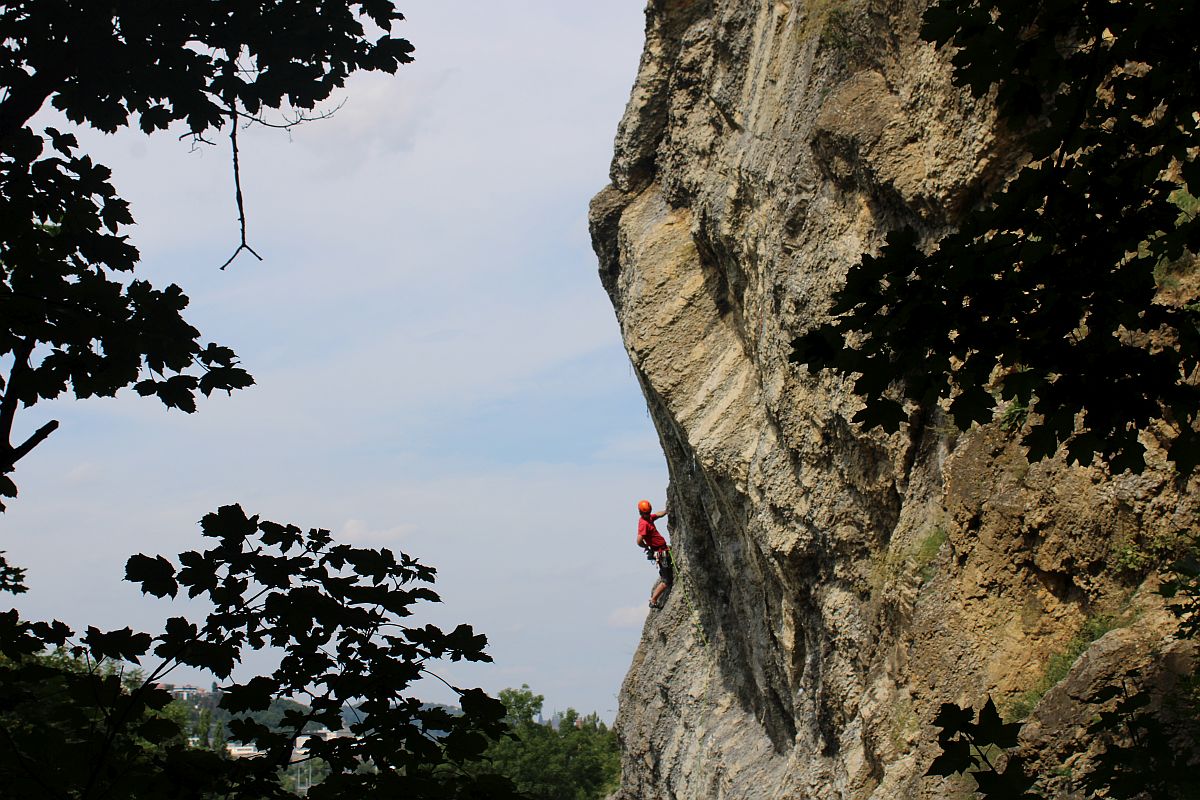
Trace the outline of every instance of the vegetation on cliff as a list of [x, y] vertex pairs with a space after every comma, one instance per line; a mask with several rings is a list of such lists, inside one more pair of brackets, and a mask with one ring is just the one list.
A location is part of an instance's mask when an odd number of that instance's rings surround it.
[[[919, 419], [942, 400], [959, 429], [992, 422], [1002, 401], [1001, 428], [1021, 431], [1029, 460], [1045, 459], [1064, 449], [1068, 462], [1090, 464], [1097, 457], [1114, 473], [1145, 470], [1148, 444], [1163, 451], [1183, 481], [1200, 465], [1200, 390], [1200, 288], [1195, 279], [1200, 233], [1195, 196], [1200, 193], [1200, 93], [1200, 45], [1190, 33], [1199, 18], [1192, 4], [1167, 0], [1142, 3], [982, 0], [944, 0], [926, 11], [922, 36], [953, 53], [954, 81], [980, 99], [989, 95], [1025, 151], [1022, 169], [960, 220], [956, 231], [931, 242], [909, 228], [893, 232], [877, 255], [864, 255], [835, 296], [833, 319], [794, 341], [793, 360], [850, 375], [865, 404], [855, 421], [891, 431]], [[1090, 756], [1053, 776], [1029, 767], [1030, 753], [1017, 748], [1021, 722], [1005, 722], [990, 699], [979, 711], [946, 703], [935, 721], [942, 751], [927, 774], [969, 773], [984, 798], [1035, 798], [1060, 788], [1104, 797], [1192, 797], [1197, 789], [1195, 699], [1189, 685], [1171, 686], [1131, 668], [1117, 680], [1078, 700], [1092, 708]], [[1196, 582], [1194, 531], [1181, 530], [1175, 546], [1137, 560], [1139, 575], [1159, 570], [1185, 638], [1194, 638]], [[1021, 720], [1107, 627], [1098, 625], [1051, 659], [1045, 676], [1008, 711]]]

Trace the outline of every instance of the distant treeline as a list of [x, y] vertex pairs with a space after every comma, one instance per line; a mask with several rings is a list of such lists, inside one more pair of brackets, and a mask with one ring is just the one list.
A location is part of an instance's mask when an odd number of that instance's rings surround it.
[[514, 782], [521, 793], [535, 800], [598, 800], [613, 792], [618, 786], [620, 777], [620, 761], [616, 735], [595, 713], [582, 716], [572, 708], [554, 718], [555, 726], [540, 721], [544, 698], [523, 685], [521, 689], [504, 689], [498, 695], [508, 711], [506, 720], [513, 730], [513, 737], [500, 739], [489, 746], [477, 769], [506, 776]]
[[[620, 763], [616, 735], [595, 713], [583, 715], [573, 709], [554, 715], [550, 720], [542, 721], [543, 696], [534, 694], [526, 684], [519, 689], [505, 689], [498, 695], [508, 710], [507, 719], [513, 734], [490, 744], [478, 766], [478, 771], [503, 775], [511, 779], [521, 793], [533, 800], [599, 800], [614, 791], [619, 783]], [[219, 706], [222, 694], [214, 685], [212, 691], [198, 693], [173, 701], [173, 715], [186, 721], [184, 726], [195, 746], [222, 751], [229, 740], [229, 721], [235, 716]], [[286, 711], [306, 711], [305, 706], [292, 700], [276, 698], [266, 711], [241, 714], [271, 728], [279, 728]], [[288, 785], [297, 790], [320, 780], [328, 770], [320, 762], [289, 776]], [[348, 707], [342, 712], [346, 724], [360, 721], [358, 710]], [[319, 727], [313, 724], [305, 729], [313, 733]], [[453, 714], [458, 709], [444, 707]]]

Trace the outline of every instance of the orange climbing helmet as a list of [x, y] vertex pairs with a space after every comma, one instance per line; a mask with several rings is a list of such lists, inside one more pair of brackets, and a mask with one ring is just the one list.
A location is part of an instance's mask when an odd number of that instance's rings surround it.
[[642, 500], [638, 502], [637, 506], [640, 513], [650, 513], [652, 509], [651, 503], [647, 500]]

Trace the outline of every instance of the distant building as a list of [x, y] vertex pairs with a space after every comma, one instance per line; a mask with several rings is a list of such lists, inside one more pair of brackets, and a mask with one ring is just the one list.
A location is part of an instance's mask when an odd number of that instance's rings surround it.
[[314, 739], [327, 740], [338, 736], [341, 734], [333, 732], [326, 728], [321, 728], [314, 731], [304, 733], [296, 737], [294, 741], [292, 761], [304, 760], [308, 755], [307, 747], [309, 742]]
[[226, 752], [232, 758], [250, 758], [262, 755], [262, 752], [252, 745], [248, 745], [229, 743], [226, 746]]
[[194, 701], [210, 694], [206, 690], [193, 686], [179, 686], [169, 683], [155, 683], [151, 687], [170, 693], [174, 699], [189, 701]]

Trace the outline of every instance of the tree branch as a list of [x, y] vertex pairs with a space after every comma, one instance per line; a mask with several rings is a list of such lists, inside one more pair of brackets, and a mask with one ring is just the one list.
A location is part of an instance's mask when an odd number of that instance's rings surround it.
[[250, 122], [269, 128], [289, 131], [293, 128], [304, 123], [323, 120], [331, 118], [345, 105], [346, 100], [342, 100], [337, 106], [330, 110], [311, 115], [305, 114], [301, 111], [297, 111], [294, 117], [282, 116], [283, 122], [271, 122], [261, 115], [251, 115], [244, 113], [238, 114]]
[[13, 351], [14, 362], [3, 395], [0, 399], [0, 444], [1, 452], [11, 451], [11, 432], [19, 401], [17, 390], [17, 385], [25, 373], [29, 371], [29, 360], [34, 349], [35, 343], [33, 337], [29, 336], [14, 347]]
[[13, 349], [14, 362], [3, 395], [0, 399], [0, 475], [11, 472], [17, 462], [48, 437], [59, 425], [58, 420], [51, 420], [39, 428], [20, 445], [13, 447], [11, 443], [11, 433], [19, 403], [18, 385], [31, 370], [29, 361], [36, 344], [34, 337], [28, 336]]
[[20, 460], [58, 428], [60, 423], [56, 420], [51, 420], [39, 428], [23, 443], [16, 448], [8, 447], [7, 452], [0, 464], [0, 473], [10, 472], [14, 467], [16, 462]]
[[231, 144], [236, 205], [238, 210], [240, 231], [240, 243], [234, 252], [220, 268], [223, 272], [244, 249], [260, 261], [264, 259], [247, 243], [247, 230], [245, 210], [240, 178], [239, 150], [237, 137], [238, 125], [238, 113], [235, 106], [231, 103], [229, 109], [231, 124], [230, 138]]

